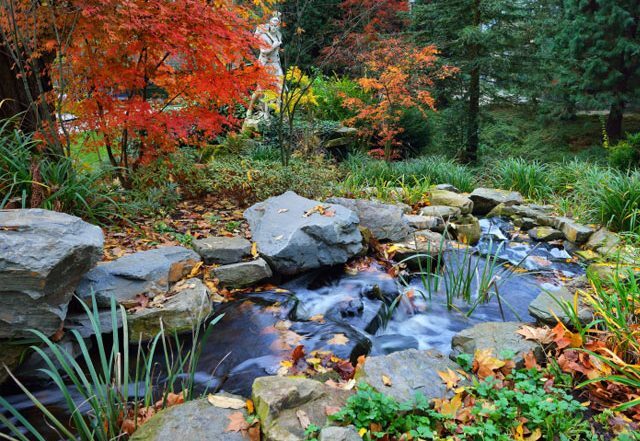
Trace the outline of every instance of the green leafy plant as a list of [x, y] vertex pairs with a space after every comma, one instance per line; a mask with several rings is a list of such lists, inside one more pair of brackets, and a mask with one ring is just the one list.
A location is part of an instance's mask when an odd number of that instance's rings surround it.
[[[447, 411], [434, 409], [423, 395], [417, 394], [411, 402], [401, 403], [365, 384], [359, 384], [357, 393], [349, 398], [344, 408], [329, 418], [339, 423], [353, 425], [363, 433], [363, 440], [374, 440], [384, 438], [392, 440], [405, 439], [409, 436], [414, 438], [440, 440], [454, 436], [467, 440], [512, 441], [521, 430], [538, 436], [531, 439], [553, 440], [598, 440], [583, 416], [584, 407], [561, 388], [549, 384], [544, 372], [534, 369], [513, 371], [500, 381], [490, 376], [482, 380], [474, 378], [471, 385], [464, 388], [464, 393], [471, 398], [464, 400], [455, 397], [448, 401]], [[456, 418], [458, 412], [465, 417]]]

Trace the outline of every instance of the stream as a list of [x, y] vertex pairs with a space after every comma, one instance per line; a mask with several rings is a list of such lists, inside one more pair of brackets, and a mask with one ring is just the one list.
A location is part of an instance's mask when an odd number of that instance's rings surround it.
[[[305, 274], [269, 291], [242, 294], [237, 300], [217, 306], [214, 316], [224, 314], [203, 345], [196, 376], [198, 392], [222, 390], [246, 396], [251, 396], [251, 384], [256, 377], [276, 374], [283, 360], [288, 359], [296, 346], [303, 345], [307, 355], [315, 350], [332, 351], [336, 356], [354, 361], [361, 355], [381, 355], [410, 348], [436, 349], [448, 355], [453, 334], [478, 323], [489, 321], [532, 321], [527, 309], [530, 302], [543, 290], [552, 290], [566, 280], [583, 274], [584, 270], [560, 244], [532, 243], [528, 236], [518, 233], [510, 222], [497, 218], [481, 219], [482, 235], [480, 243], [471, 250], [451, 249], [445, 252], [442, 259], [444, 273], [439, 278], [431, 278], [430, 288], [425, 286], [420, 276], [405, 277], [405, 284], [389, 275], [387, 269], [376, 263], [346, 272], [344, 268], [331, 268]], [[25, 381], [30, 390], [55, 413], [62, 416], [66, 413], [64, 400], [55, 385], [35, 379]], [[456, 298], [448, 308], [446, 292], [454, 277], [473, 268], [474, 276], [469, 289], [474, 310], [467, 316], [471, 308], [470, 303]], [[31, 422], [38, 426], [45, 424], [28, 398], [14, 387], [5, 385], [0, 390], [0, 395], [23, 412]], [[476, 301], [479, 279], [486, 265], [498, 266], [493, 273], [499, 295], [492, 294], [487, 302]], [[184, 341], [189, 345], [189, 335]]]

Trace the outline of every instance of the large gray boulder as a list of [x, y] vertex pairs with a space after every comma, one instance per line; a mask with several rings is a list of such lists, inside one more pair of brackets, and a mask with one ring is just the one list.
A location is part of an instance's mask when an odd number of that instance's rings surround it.
[[209, 265], [214, 264], [231, 264], [240, 262], [245, 258], [251, 256], [251, 243], [247, 240], [241, 237], [208, 237], [193, 241], [193, 248], [202, 258], [205, 264]]
[[[220, 408], [212, 405], [205, 398], [170, 407], [157, 413], [136, 431], [131, 437], [131, 441], [167, 441], [171, 440], [192, 441], [245, 441], [249, 438], [240, 431], [228, 430], [234, 414], [241, 412], [243, 417], [247, 416], [246, 409], [237, 410]], [[242, 397], [230, 396], [243, 401]]]
[[387, 204], [377, 201], [362, 199], [353, 199], [334, 197], [327, 200], [330, 203], [341, 205], [355, 212], [358, 216], [360, 221], [360, 225], [368, 229], [376, 239], [381, 240], [399, 241], [404, 239], [410, 235], [411, 228], [407, 219], [405, 218], [403, 208], [397, 205]]
[[129, 339], [134, 342], [141, 340], [145, 341], [153, 339], [163, 329], [168, 335], [193, 330], [198, 326], [208, 317], [212, 310], [212, 303], [209, 297], [209, 291], [200, 279], [193, 278], [178, 282], [173, 288], [167, 300], [161, 303], [155, 302], [146, 307], [129, 314], [127, 318], [129, 330]]
[[264, 259], [259, 258], [252, 261], [244, 262], [216, 267], [212, 271], [212, 275], [220, 281], [225, 286], [231, 288], [241, 288], [255, 285], [272, 277], [272, 270]]
[[500, 204], [504, 204], [504, 206], [509, 206], [522, 204], [524, 201], [522, 195], [515, 191], [487, 188], [477, 188], [468, 196], [473, 202], [473, 214], [478, 215], [484, 215], [490, 212], [494, 208]]
[[451, 358], [454, 359], [461, 354], [468, 354], [473, 356], [476, 350], [481, 350], [490, 349], [494, 356], [502, 358], [506, 353], [515, 354], [513, 360], [518, 368], [524, 366], [524, 355], [532, 351], [540, 362], [544, 357], [544, 352], [538, 343], [526, 339], [521, 335], [517, 333], [523, 324], [516, 322], [484, 322], [464, 330], [455, 335], [452, 340], [452, 349]]
[[292, 275], [320, 267], [342, 264], [362, 251], [362, 236], [358, 228], [359, 218], [354, 212], [340, 205], [325, 204], [302, 197], [292, 192], [287, 192], [279, 196], [270, 198], [263, 202], [254, 205], [245, 211], [245, 217], [248, 222], [259, 252], [277, 273]]
[[256, 378], [252, 388], [252, 397], [255, 407], [256, 414], [260, 420], [265, 441], [302, 441], [306, 439], [301, 421], [301, 416], [307, 417], [311, 424], [321, 427], [325, 426], [327, 422], [327, 411], [344, 406], [348, 398], [354, 392], [345, 390], [333, 388], [317, 381], [299, 377], [286, 377], [273, 376]]
[[89, 302], [93, 291], [98, 306], [109, 308], [112, 296], [121, 304], [127, 307], [135, 306], [138, 302], [137, 296], [142, 294], [152, 299], [155, 295], [167, 293], [171, 284], [176, 282], [186, 277], [200, 260], [200, 256], [192, 250], [177, 246], [168, 246], [131, 254], [110, 262], [101, 263], [83, 277], [76, 291], [80, 298]]
[[0, 210], [0, 338], [34, 337], [27, 329], [37, 329], [47, 335], [55, 333], [60, 327], [67, 313], [67, 307], [75, 289], [83, 274], [91, 269], [102, 257], [103, 234], [100, 228], [89, 224], [74, 216], [40, 209]]
[[[456, 370], [460, 367], [442, 354], [434, 350], [420, 351], [413, 348], [403, 351], [381, 356], [367, 357], [363, 366], [359, 367], [356, 373], [356, 380], [369, 384], [376, 390], [392, 397], [400, 402], [412, 401], [416, 393], [420, 392], [429, 399], [436, 398], [442, 398], [448, 394], [446, 387], [437, 372], [445, 372], [449, 369]], [[390, 380], [390, 386], [385, 383], [386, 379]]]

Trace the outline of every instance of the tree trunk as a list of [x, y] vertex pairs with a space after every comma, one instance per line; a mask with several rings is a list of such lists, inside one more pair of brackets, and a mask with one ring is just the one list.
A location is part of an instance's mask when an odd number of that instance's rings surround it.
[[[464, 162], [476, 162], [479, 140], [479, 114], [480, 110], [479, 106], [480, 102], [480, 69], [478, 59], [480, 55], [480, 48], [478, 44], [473, 44], [470, 48], [470, 62], [473, 66], [470, 73], [469, 96], [467, 136], [466, 148], [463, 157]], [[473, 5], [473, 25], [479, 28], [480, 24], [480, 0], [474, 0]]]
[[[35, 115], [30, 109], [29, 100], [23, 82], [17, 77], [17, 72], [12, 69], [14, 63], [10, 55], [5, 52], [3, 46], [0, 44], [0, 120], [10, 118], [24, 112], [24, 115], [21, 120], [21, 129], [30, 133], [35, 131], [37, 127], [37, 123]], [[37, 96], [36, 90], [32, 86], [32, 93]]]
[[[2, 43], [0, 43], [0, 104], [0, 120], [13, 117], [21, 113], [20, 128], [27, 133], [34, 133], [38, 128], [38, 119], [45, 115], [47, 110], [49, 114], [53, 115], [53, 107], [51, 103], [43, 102], [37, 81], [40, 81], [40, 85], [45, 93], [52, 90], [52, 83], [49, 75], [44, 75], [37, 79], [31, 76], [27, 77], [28, 91], [24, 81], [19, 76], [19, 72], [14, 68], [15, 62]], [[36, 61], [38, 72], [47, 72], [46, 66], [54, 59], [54, 53], [46, 53]]]
[[605, 126], [606, 133], [610, 143], [615, 143], [622, 138], [622, 127], [623, 117], [625, 105], [624, 101], [619, 100], [611, 104], [610, 110]]

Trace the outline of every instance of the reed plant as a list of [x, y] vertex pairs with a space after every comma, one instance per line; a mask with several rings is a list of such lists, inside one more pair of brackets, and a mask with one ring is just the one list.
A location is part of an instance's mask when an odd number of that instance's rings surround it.
[[[42, 360], [45, 366], [39, 370], [59, 389], [68, 410], [69, 421], [58, 418], [10, 371], [10, 376], [25, 395], [41, 413], [48, 426], [58, 433], [61, 439], [89, 441], [107, 441], [123, 438], [122, 423], [127, 416], [132, 416], [137, 425], [138, 410], [152, 406], [160, 400], [162, 408], [166, 405], [169, 394], [182, 394], [185, 401], [194, 397], [195, 372], [201, 352], [201, 342], [206, 339], [213, 326], [222, 316], [217, 317], [208, 324], [203, 333], [199, 326], [194, 326], [191, 346], [186, 352], [175, 335], [174, 347], [163, 329], [146, 346], [139, 342], [135, 357], [130, 350], [126, 311], [112, 299], [110, 317], [112, 338], [104, 336], [97, 305], [94, 296], [91, 306], [82, 303], [95, 335], [95, 353], [91, 351], [78, 331], [72, 329], [71, 336], [80, 349], [81, 355], [77, 360], [60, 345], [39, 331], [31, 330], [38, 342], [31, 348]], [[0, 423], [9, 429], [13, 437], [8, 439], [23, 441], [31, 440], [45, 441], [45, 436], [9, 402], [0, 396], [0, 406], [10, 415], [0, 414]], [[163, 363], [156, 362], [160, 345], [163, 350]]]

